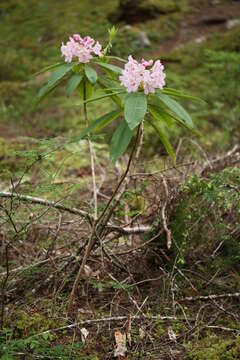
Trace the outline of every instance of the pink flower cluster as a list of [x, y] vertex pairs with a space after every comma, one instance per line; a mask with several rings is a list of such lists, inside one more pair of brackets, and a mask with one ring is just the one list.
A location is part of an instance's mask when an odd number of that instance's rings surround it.
[[92, 54], [99, 56], [103, 55], [101, 54], [102, 46], [98, 43], [100, 42], [95, 42], [95, 40], [88, 36], [87, 36], [83, 38], [78, 34], [74, 34], [65, 45], [62, 42], [61, 50], [62, 56], [64, 56], [66, 62], [71, 63], [74, 56], [78, 59], [79, 63], [85, 63], [89, 62], [92, 57]]
[[[125, 66], [121, 76], [119, 78], [122, 85], [126, 87], [127, 92], [136, 92], [143, 89], [145, 94], [154, 93], [156, 88], [162, 89], [165, 84], [165, 78], [166, 76], [164, 72], [164, 67], [158, 59], [153, 65], [153, 60], [146, 61], [142, 58], [141, 63], [138, 62], [130, 56], [128, 58], [128, 62]], [[147, 67], [152, 67], [148, 69]]]

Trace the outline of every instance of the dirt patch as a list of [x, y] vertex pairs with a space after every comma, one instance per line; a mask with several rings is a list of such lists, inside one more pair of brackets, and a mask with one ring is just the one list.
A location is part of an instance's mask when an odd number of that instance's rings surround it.
[[161, 45], [153, 54], [162, 53], [166, 54], [175, 48], [195, 39], [197, 42], [202, 42], [206, 39], [212, 34], [218, 32], [222, 32], [227, 30], [227, 21], [238, 18], [240, 15], [240, 3], [235, 1], [229, 1], [225, 3], [221, 3], [214, 5], [202, 5], [194, 1], [192, 7], [191, 14], [186, 16], [183, 22], [179, 26], [174, 37], [169, 40], [163, 42]]

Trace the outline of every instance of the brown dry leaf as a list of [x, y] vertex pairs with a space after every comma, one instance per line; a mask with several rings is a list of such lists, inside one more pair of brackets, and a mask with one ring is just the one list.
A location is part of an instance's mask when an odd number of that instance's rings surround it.
[[177, 338], [176, 334], [175, 333], [171, 327], [168, 327], [168, 335], [170, 340], [176, 342]]
[[127, 360], [126, 356], [125, 358], [125, 353], [127, 352], [126, 341], [126, 333], [123, 333], [123, 334], [118, 330], [116, 330], [114, 334], [115, 335], [116, 347], [115, 351], [114, 352], [114, 357], [118, 357], [118, 358], [123, 360]]
[[85, 344], [89, 333], [87, 329], [86, 328], [82, 328], [80, 329], [81, 335], [81, 339], [83, 344]]

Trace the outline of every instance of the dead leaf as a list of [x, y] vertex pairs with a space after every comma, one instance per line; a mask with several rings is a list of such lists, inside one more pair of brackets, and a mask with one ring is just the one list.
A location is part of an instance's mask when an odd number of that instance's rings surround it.
[[126, 350], [127, 352], [126, 341], [126, 333], [123, 333], [123, 334], [118, 330], [113, 334], [115, 335], [116, 347], [115, 351], [114, 352], [114, 357], [118, 357], [122, 359], [126, 359], [125, 356]]
[[170, 340], [176, 342], [177, 338], [177, 337], [174, 331], [173, 331], [171, 327], [169, 327], [168, 330], [168, 335]]
[[83, 344], [87, 343], [86, 342], [86, 338], [87, 339], [89, 333], [87, 329], [86, 328], [82, 328], [80, 329], [81, 335], [81, 339]]

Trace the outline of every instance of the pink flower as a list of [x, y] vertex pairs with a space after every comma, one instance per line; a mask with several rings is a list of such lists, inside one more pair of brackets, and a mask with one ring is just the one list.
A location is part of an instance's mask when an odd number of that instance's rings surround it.
[[87, 36], [83, 38], [78, 34], [73, 34], [69, 39], [69, 40], [66, 44], [62, 43], [61, 50], [62, 56], [66, 57], [65, 58], [65, 62], [71, 63], [73, 58], [75, 57], [77, 58], [79, 63], [86, 63], [90, 61], [93, 56], [91, 55], [94, 54], [100, 56], [102, 55], [101, 50], [102, 48], [98, 41], [95, 44], [95, 40], [88, 36]]
[[142, 57], [141, 64], [145, 67], [154, 65], [153, 64], [153, 60], [152, 59], [148, 61], [147, 61], [143, 58]]
[[94, 47], [92, 48], [95, 55], [101, 56], [102, 54], [101, 49], [102, 51], [102, 47], [101, 44], [97, 41]]
[[[128, 63], [126, 63], [122, 74], [119, 78], [122, 85], [126, 88], [127, 92], [136, 92], [139, 90], [143, 89], [145, 94], [154, 93], [156, 88], [162, 89], [165, 84], [165, 78], [166, 76], [164, 72], [164, 67], [158, 59], [153, 65], [153, 60], [146, 61], [142, 59], [140, 64], [134, 59], [130, 55], [128, 58]], [[152, 67], [153, 68], [147, 69], [145, 67]]]
[[73, 34], [73, 36], [72, 37], [74, 41], [81, 43], [83, 40], [79, 34]]

